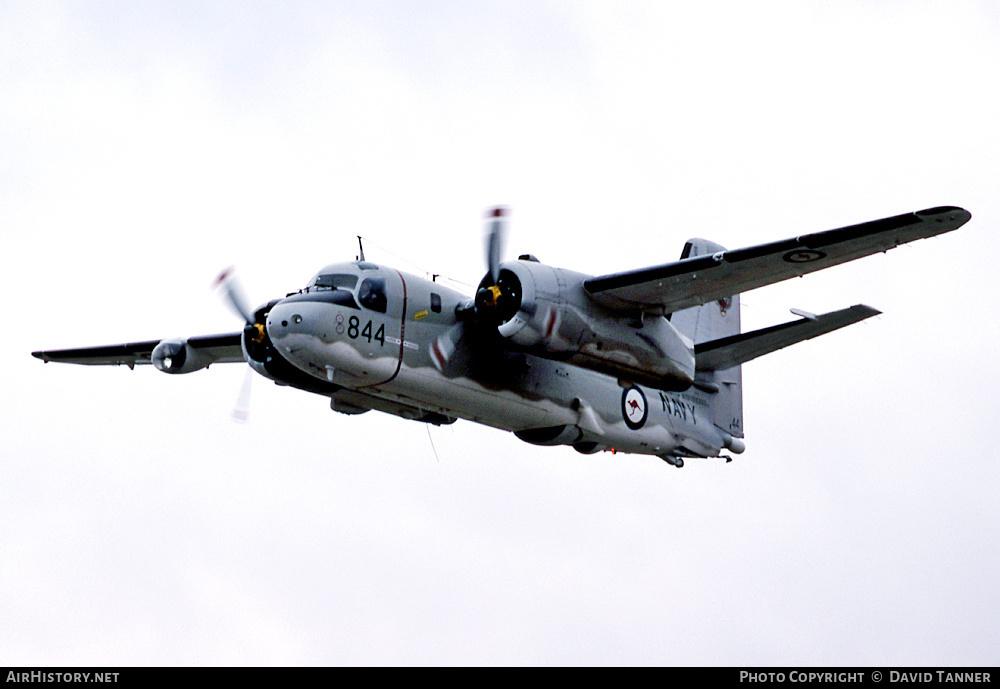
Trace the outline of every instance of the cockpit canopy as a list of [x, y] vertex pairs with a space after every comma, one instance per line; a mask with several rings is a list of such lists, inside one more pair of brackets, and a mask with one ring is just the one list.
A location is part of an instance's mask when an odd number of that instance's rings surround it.
[[324, 290], [331, 289], [345, 289], [353, 291], [357, 284], [359, 278], [355, 275], [333, 273], [335, 274], [317, 274], [310, 282], [306, 289]]
[[341, 264], [324, 268], [312, 278], [304, 290], [305, 294], [330, 293], [323, 295], [323, 300], [357, 309], [361, 307], [381, 313], [386, 313], [388, 300], [386, 279], [376, 274], [369, 277], [363, 276], [366, 271], [378, 271], [379, 265], [361, 261], [351, 264]]

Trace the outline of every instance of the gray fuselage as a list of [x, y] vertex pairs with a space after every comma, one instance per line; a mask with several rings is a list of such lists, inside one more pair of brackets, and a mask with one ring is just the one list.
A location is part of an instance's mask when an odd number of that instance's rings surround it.
[[[266, 315], [265, 330], [277, 353], [299, 370], [324, 383], [334, 409], [353, 414], [375, 409], [414, 419], [444, 423], [460, 418], [516, 433], [524, 440], [538, 444], [568, 444], [587, 454], [604, 449], [653, 455], [694, 454], [714, 457], [726, 444], [726, 434], [713, 423], [710, 394], [694, 388], [681, 392], [664, 391], [622, 382], [618, 378], [531, 353], [496, 337], [488, 340], [469, 331], [447, 338], [458, 329], [475, 327], [461, 322], [457, 312], [470, 298], [439, 283], [364, 261], [326, 266], [303, 290], [275, 303]], [[446, 366], [441, 364], [440, 351], [443, 346], [456, 350]], [[476, 347], [477, 356], [464, 356], [471, 347]]]

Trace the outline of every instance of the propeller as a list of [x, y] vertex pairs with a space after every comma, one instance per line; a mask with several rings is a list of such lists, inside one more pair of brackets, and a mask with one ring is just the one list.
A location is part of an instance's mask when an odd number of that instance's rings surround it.
[[499, 206], [488, 211], [487, 216], [489, 223], [486, 230], [486, 255], [487, 273], [481, 282], [475, 297], [475, 308], [477, 319], [481, 320], [483, 316], [496, 307], [502, 295], [499, 285], [501, 256], [506, 233], [506, 208]]
[[[213, 287], [220, 290], [225, 301], [232, 311], [245, 321], [244, 333], [247, 338], [257, 342], [262, 342], [264, 333], [264, 327], [262, 323], [257, 322], [247, 300], [242, 286], [235, 276], [235, 268], [231, 266], [221, 272], [214, 282]], [[248, 420], [253, 369], [248, 364], [244, 379], [231, 415], [232, 420], [243, 424]]]
[[464, 334], [464, 323], [459, 323], [450, 328], [439, 336], [429, 350], [432, 363], [440, 372], [445, 372], [451, 358]]
[[478, 287], [474, 301], [474, 309], [475, 319], [479, 322], [496, 326], [512, 316], [520, 302], [520, 283], [513, 274], [501, 270], [501, 258], [506, 236], [506, 224], [507, 208], [499, 206], [488, 211], [487, 216], [489, 223], [487, 230], [486, 245], [487, 273]]
[[253, 375], [253, 369], [248, 365], [245, 372], [245, 376], [235, 404], [231, 414], [232, 420], [239, 423], [245, 423], [248, 419], [249, 415], [251, 390]]
[[486, 259], [489, 275], [494, 285], [499, 281], [500, 263], [506, 236], [506, 222], [507, 208], [499, 206], [490, 210], [487, 214], [487, 218], [491, 219], [487, 233], [486, 250]]
[[246, 323], [250, 325], [254, 323], [254, 318], [253, 313], [250, 309], [241, 286], [234, 276], [234, 267], [230, 266], [221, 272], [214, 282], [212, 287], [219, 288], [223, 291], [226, 302], [235, 313], [243, 318]]
[[257, 343], [263, 342], [265, 335], [265, 327], [262, 322], [258, 322], [246, 298], [242, 286], [235, 276], [235, 268], [231, 266], [221, 272], [212, 285], [222, 292], [224, 299], [232, 311], [241, 317], [245, 322], [244, 330], [246, 337]]
[[500, 271], [507, 229], [507, 207], [497, 205], [486, 212], [485, 247], [487, 272], [480, 283], [473, 300], [460, 306], [457, 311], [460, 323], [439, 336], [430, 349], [432, 362], [440, 371], [445, 371], [465, 332], [465, 321], [471, 321], [494, 329], [513, 314], [520, 303], [520, 283], [512, 273]]

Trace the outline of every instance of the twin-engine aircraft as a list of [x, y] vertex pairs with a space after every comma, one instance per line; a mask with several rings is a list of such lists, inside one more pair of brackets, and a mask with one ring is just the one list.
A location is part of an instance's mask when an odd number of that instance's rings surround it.
[[733, 251], [701, 238], [686, 242], [679, 261], [597, 277], [545, 265], [528, 253], [513, 261], [501, 261], [506, 219], [503, 207], [487, 214], [487, 272], [472, 299], [442, 284], [364, 260], [328, 265], [303, 288], [252, 310], [227, 272], [219, 278], [230, 305], [246, 320], [242, 332], [74, 349], [35, 351], [41, 360], [90, 365], [151, 365], [168, 374], [190, 373], [217, 363], [246, 362], [256, 372], [278, 383], [328, 397], [333, 410], [350, 415], [376, 410], [431, 424], [449, 424], [460, 418], [513, 432], [520, 440], [539, 445], [569, 445], [584, 454], [606, 451], [654, 455], [679, 468], [686, 458], [718, 457], [745, 451], [740, 365], [763, 355], [868, 318], [880, 312], [863, 304], [820, 315], [793, 310], [801, 319], [746, 333], [740, 327], [740, 293], [893, 248], [901, 244], [955, 230], [972, 218], [964, 208], [943, 206]]

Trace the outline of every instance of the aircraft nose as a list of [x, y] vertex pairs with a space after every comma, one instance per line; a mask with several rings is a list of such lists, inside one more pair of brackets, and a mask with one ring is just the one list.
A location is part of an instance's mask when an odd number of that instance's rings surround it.
[[305, 336], [322, 337], [322, 332], [325, 321], [322, 305], [306, 302], [295, 302], [281, 301], [272, 308], [267, 316], [266, 325], [267, 332], [272, 341], [276, 342], [296, 336]]

